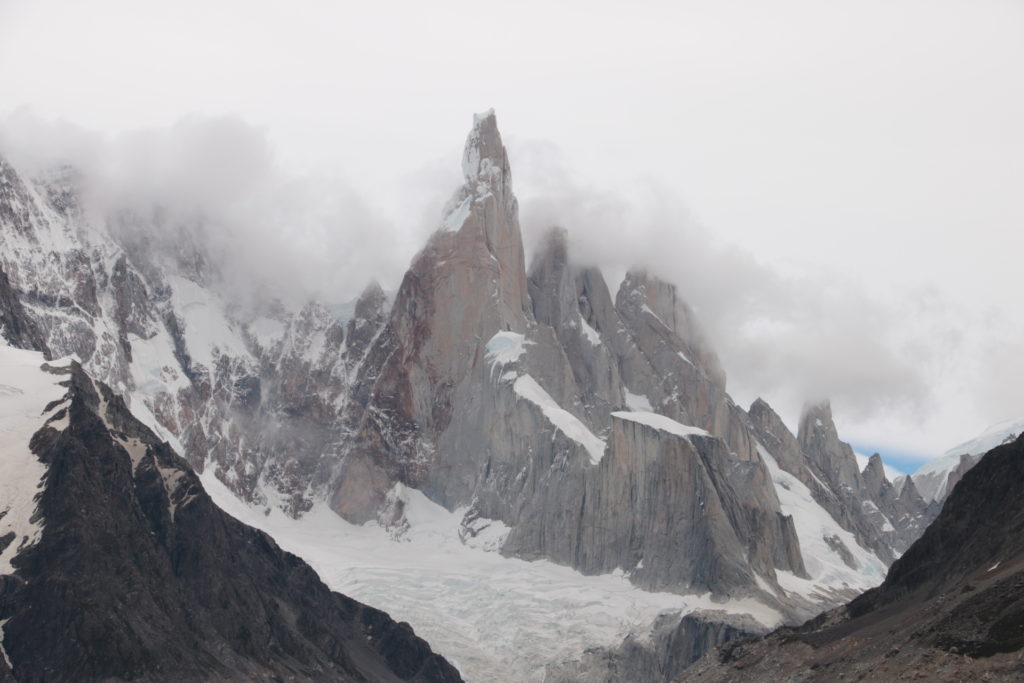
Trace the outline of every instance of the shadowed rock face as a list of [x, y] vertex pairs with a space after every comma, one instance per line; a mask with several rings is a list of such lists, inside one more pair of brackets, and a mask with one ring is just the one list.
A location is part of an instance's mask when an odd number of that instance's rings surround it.
[[32, 319], [27, 316], [18, 296], [11, 286], [8, 276], [0, 268], [0, 337], [17, 348], [24, 348], [48, 353], [44, 335]]
[[82, 681], [121, 679], [157, 681], [248, 680], [459, 681], [457, 672], [404, 624], [395, 623], [386, 614], [328, 590], [309, 566], [279, 548], [268, 536], [234, 520], [215, 506], [188, 465], [128, 412], [122, 400], [73, 364], [67, 375], [69, 402], [56, 417], [68, 416], [66, 428], [42, 427], [32, 439], [31, 449], [48, 468], [37, 502], [44, 528], [40, 541], [14, 558], [15, 574], [0, 578], [0, 620], [3, 624], [3, 644], [17, 680]]
[[1024, 437], [989, 451], [974, 468], [967, 472], [947, 499], [938, 517], [890, 570], [882, 586], [870, 590], [847, 605], [797, 628], [781, 629], [764, 638], [726, 646], [703, 660], [680, 681], [835, 680], [840, 673], [848, 679], [895, 680], [908, 676], [930, 680], [976, 680], [1019, 681], [1024, 674]]

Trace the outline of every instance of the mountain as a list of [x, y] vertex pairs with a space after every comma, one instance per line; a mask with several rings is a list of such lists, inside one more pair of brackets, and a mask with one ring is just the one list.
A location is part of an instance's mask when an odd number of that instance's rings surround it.
[[686, 681], [750, 681], [773, 680], [827, 681], [839, 678], [893, 680], [911, 677], [928, 680], [972, 680], [1019, 681], [1024, 674], [1024, 489], [1024, 436], [990, 451], [959, 482], [948, 497], [938, 517], [904, 555], [893, 564], [884, 582], [841, 608], [810, 621], [798, 628], [783, 628], [766, 637], [729, 644], [686, 672]]
[[1024, 431], [1024, 418], [1009, 420], [993, 424], [977, 436], [949, 450], [942, 456], [922, 465], [912, 476], [915, 485], [926, 499], [941, 502], [966, 472], [980, 460], [981, 455], [997, 445], [1013, 440]]
[[157, 681], [239, 680], [460, 681], [459, 673], [404, 624], [395, 623], [385, 613], [328, 590], [309, 566], [281, 549], [266, 535], [237, 522], [214, 505], [190, 466], [128, 411], [123, 401], [104, 384], [93, 381], [76, 361], [44, 362], [41, 354], [0, 345], [3, 381], [0, 385], [0, 495], [0, 680], [84, 681], [122, 679]]
[[[550, 564], [568, 568], [583, 597], [605, 578], [676, 596], [673, 618], [657, 620], [638, 589], [613, 626], [600, 628], [592, 617], [573, 622], [583, 648], [603, 648], [629, 671], [644, 657], [672, 669], [690, 661], [663, 651], [690, 637], [694, 657], [719, 638], [798, 622], [875, 585], [935, 513], [911, 485], [894, 488], [874, 458], [862, 472], [850, 447], [840, 440], [828, 403], [807, 406], [795, 436], [766, 402], [758, 400], [745, 411], [727, 395], [725, 372], [682, 291], [644, 268], [631, 269], [614, 293], [598, 268], [574, 261], [565, 231], [554, 229], [526, 259], [509, 161], [492, 111], [476, 116], [462, 156], [463, 176], [435, 232], [413, 260], [393, 298], [373, 283], [346, 309], [315, 300], [296, 306], [270, 297], [238, 299], [223, 283], [224, 255], [209, 246], [212, 218], [158, 207], [90, 209], [81, 179], [71, 168], [28, 179], [0, 158], [0, 328], [8, 338], [58, 356], [76, 355], [85, 371], [123, 398], [126, 407], [190, 464], [210, 489], [230, 492], [216, 501], [306, 557], [325, 558], [316, 567], [332, 587], [371, 592], [378, 578], [341, 584], [341, 573], [354, 571], [351, 556], [327, 553], [310, 535], [338, 532], [351, 539], [372, 526], [400, 544], [442, 528], [444, 541], [415, 547], [422, 553], [438, 553], [452, 541], [477, 553], [499, 551], [520, 578]], [[446, 640], [478, 673], [496, 665], [498, 654], [475, 651], [470, 642], [494, 620], [467, 614], [455, 638], [436, 610], [423, 610], [416, 629]], [[390, 611], [417, 610], [423, 575], [400, 569], [381, 596]], [[656, 648], [646, 654], [628, 644], [640, 620]], [[537, 604], [537, 624], [550, 624], [557, 604]], [[528, 643], [527, 661], [550, 653], [539, 637]], [[577, 609], [557, 613], [571, 620]]]

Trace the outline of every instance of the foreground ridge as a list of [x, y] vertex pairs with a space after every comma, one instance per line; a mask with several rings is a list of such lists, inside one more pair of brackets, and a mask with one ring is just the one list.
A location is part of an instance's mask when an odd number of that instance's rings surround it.
[[[31, 456], [44, 470], [32, 517], [41, 529], [32, 539], [0, 538], [0, 546], [14, 549], [11, 573], [0, 577], [0, 618], [3, 654], [0, 679], [67, 681], [109, 680], [184, 681], [219, 680], [460, 681], [459, 673], [403, 623], [395, 623], [385, 613], [328, 590], [308, 564], [281, 549], [267, 535], [239, 523], [214, 505], [190, 466], [128, 411], [122, 399], [102, 383], [94, 382], [75, 361], [63, 361], [34, 371], [65, 387], [48, 406], [31, 438]], [[12, 368], [43, 363], [38, 353], [0, 347], [7, 378]]]

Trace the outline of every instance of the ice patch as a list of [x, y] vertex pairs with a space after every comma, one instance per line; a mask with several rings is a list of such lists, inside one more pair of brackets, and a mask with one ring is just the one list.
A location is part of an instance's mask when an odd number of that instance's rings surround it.
[[614, 417], [638, 423], [682, 437], [699, 436], [711, 436], [707, 431], [697, 427], [683, 424], [664, 416], [651, 412], [636, 411], [636, 412], [617, 411], [612, 413]]
[[639, 394], [634, 394], [624, 389], [624, 395], [626, 407], [631, 411], [653, 413], [653, 408], [647, 396]]
[[463, 226], [471, 213], [472, 207], [472, 197], [467, 196], [458, 205], [453, 207], [449, 210], [442, 223], [441, 230], [447, 232], [458, 232]]
[[649, 314], [654, 318], [662, 325], [668, 329], [673, 329], [667, 325], [647, 304], [643, 304], [642, 309], [645, 312]]
[[590, 344], [596, 347], [601, 345], [601, 341], [600, 334], [594, 328], [590, 326], [584, 318], [581, 316], [579, 318], [583, 334]]
[[526, 340], [523, 334], [507, 331], [503, 331], [495, 334], [486, 344], [486, 358], [491, 364], [492, 369], [497, 366], [503, 366], [516, 361], [526, 352], [526, 345], [533, 343]]
[[516, 394], [540, 407], [545, 417], [560, 431], [570, 438], [583, 446], [589, 454], [591, 463], [595, 465], [600, 462], [604, 454], [605, 442], [596, 436], [576, 417], [559, 406], [551, 396], [529, 375], [522, 375], [515, 382], [513, 386]]

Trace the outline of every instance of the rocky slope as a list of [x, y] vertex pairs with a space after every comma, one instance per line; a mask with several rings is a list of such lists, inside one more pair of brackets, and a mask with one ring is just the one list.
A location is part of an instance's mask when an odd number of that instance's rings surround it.
[[727, 645], [685, 673], [683, 681], [750, 681], [773, 680], [827, 681], [839, 678], [882, 680], [916, 679], [935, 680], [983, 680], [1018, 681], [1024, 674], [1024, 436], [1013, 442], [991, 450], [962, 479], [949, 496], [937, 518], [903, 556], [893, 564], [883, 584], [834, 611], [797, 628], [784, 628], [764, 638]]
[[[27, 487], [27, 505], [19, 505], [18, 491], [5, 490], [0, 506], [0, 635], [3, 654], [0, 679], [64, 681], [119, 680], [185, 681], [216, 680], [459, 681], [459, 673], [405, 625], [393, 622], [386, 614], [328, 590], [313, 570], [296, 557], [280, 550], [269, 537], [234, 520], [215, 506], [186, 462], [129, 413], [123, 401], [104, 384], [93, 381], [74, 360], [44, 365], [40, 354], [0, 347], [4, 370], [4, 445], [0, 465], [6, 480], [29, 471], [39, 488]], [[37, 432], [24, 429], [34, 421]]]

